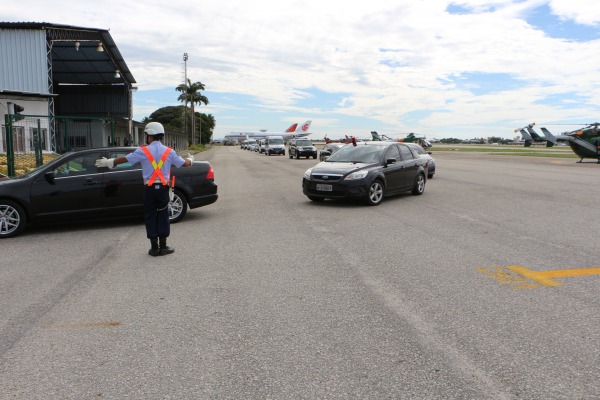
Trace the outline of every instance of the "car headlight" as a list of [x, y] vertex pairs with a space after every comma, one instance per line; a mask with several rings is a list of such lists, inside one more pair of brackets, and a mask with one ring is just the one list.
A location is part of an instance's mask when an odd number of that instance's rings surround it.
[[346, 180], [356, 180], [363, 179], [367, 176], [368, 172], [369, 171], [363, 170], [359, 171], [357, 171], [350, 174], [343, 179]]
[[304, 178], [308, 180], [310, 180], [310, 177], [312, 172], [312, 168], [311, 168], [307, 170], [306, 171], [304, 174]]

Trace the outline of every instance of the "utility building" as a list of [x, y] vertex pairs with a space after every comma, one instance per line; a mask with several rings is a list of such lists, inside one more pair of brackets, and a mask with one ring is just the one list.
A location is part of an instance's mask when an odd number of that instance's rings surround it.
[[[132, 121], [132, 92], [136, 90], [135, 80], [111, 36], [108, 30], [44, 23], [12, 23], [0, 22], [0, 115], [20, 113], [9, 125], [12, 131], [12, 149], [16, 154], [33, 152], [34, 147], [44, 152], [60, 153], [81, 148], [135, 144], [140, 142], [139, 126]], [[0, 140], [0, 153], [7, 153], [6, 123], [4, 118]]]

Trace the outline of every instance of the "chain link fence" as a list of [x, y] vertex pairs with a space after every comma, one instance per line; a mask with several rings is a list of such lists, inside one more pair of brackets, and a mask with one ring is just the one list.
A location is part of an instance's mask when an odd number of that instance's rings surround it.
[[110, 118], [51, 117], [47, 116], [23, 115], [6, 114], [0, 138], [0, 174], [13, 177], [26, 173], [54, 159], [63, 153], [80, 149], [119, 145], [127, 145], [128, 135], [115, 138], [115, 121]]

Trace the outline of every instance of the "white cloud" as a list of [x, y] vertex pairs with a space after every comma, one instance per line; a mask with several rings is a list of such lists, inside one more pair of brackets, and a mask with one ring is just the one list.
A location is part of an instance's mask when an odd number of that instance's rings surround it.
[[572, 20], [580, 24], [591, 25], [596, 25], [600, 24], [600, 8], [596, 0], [550, 0], [550, 6], [554, 13], [564, 19]]
[[[188, 78], [203, 82], [210, 93], [233, 93], [257, 96], [257, 109], [270, 108], [292, 116], [319, 115], [332, 129], [349, 133], [343, 121], [344, 115], [374, 120], [383, 126], [413, 129], [442, 129], [445, 124], [495, 127], [499, 121], [529, 120], [528, 113], [552, 120], [587, 111], [593, 119], [599, 110], [591, 105], [591, 99], [597, 100], [600, 65], [594, 60], [600, 49], [600, 41], [576, 42], [552, 38], [525, 22], [528, 13], [546, 3], [561, 18], [588, 25], [600, 22], [600, 8], [591, 0], [526, 0], [403, 1], [373, 0], [366, 2], [295, 0], [270, 1], [206, 0], [200, 2], [185, 0], [172, 5], [154, 0], [128, 3], [125, 10], [121, 1], [105, 0], [101, 6], [88, 0], [47, 2], [41, 0], [3, 5], [3, 15], [13, 21], [19, 21], [23, 9], [27, 7], [29, 20], [109, 29], [137, 81], [140, 91], [161, 88], [174, 91], [172, 104], [177, 104], [174, 88], [182, 79], [182, 54], [189, 53]], [[508, 91], [500, 86], [495, 93], [477, 96], [454, 84], [454, 78], [473, 72], [508, 74], [523, 82], [521, 89]], [[307, 107], [302, 105], [311, 89], [343, 95], [344, 100], [337, 105]], [[572, 99], [574, 93], [583, 98], [583, 103], [559, 110], [535, 103], [550, 95]], [[406, 127], [406, 115], [429, 109], [434, 113], [416, 122], [417, 126]], [[462, 14], [448, 14], [448, 5], [461, 6], [466, 12]], [[227, 108], [215, 108], [216, 118], [228, 119]], [[339, 118], [340, 127], [331, 126]], [[219, 129], [228, 129], [223, 123]]]

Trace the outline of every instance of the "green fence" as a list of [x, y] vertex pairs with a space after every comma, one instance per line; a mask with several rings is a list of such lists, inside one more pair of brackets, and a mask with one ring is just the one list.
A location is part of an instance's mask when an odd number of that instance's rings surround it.
[[[6, 114], [0, 138], [0, 174], [13, 177], [30, 171], [50, 161], [63, 153], [80, 149], [101, 147], [121, 144], [118, 137], [115, 137], [115, 121], [111, 118], [89, 118], [54, 116], [18, 115]], [[128, 134], [123, 136], [127, 138]]]

